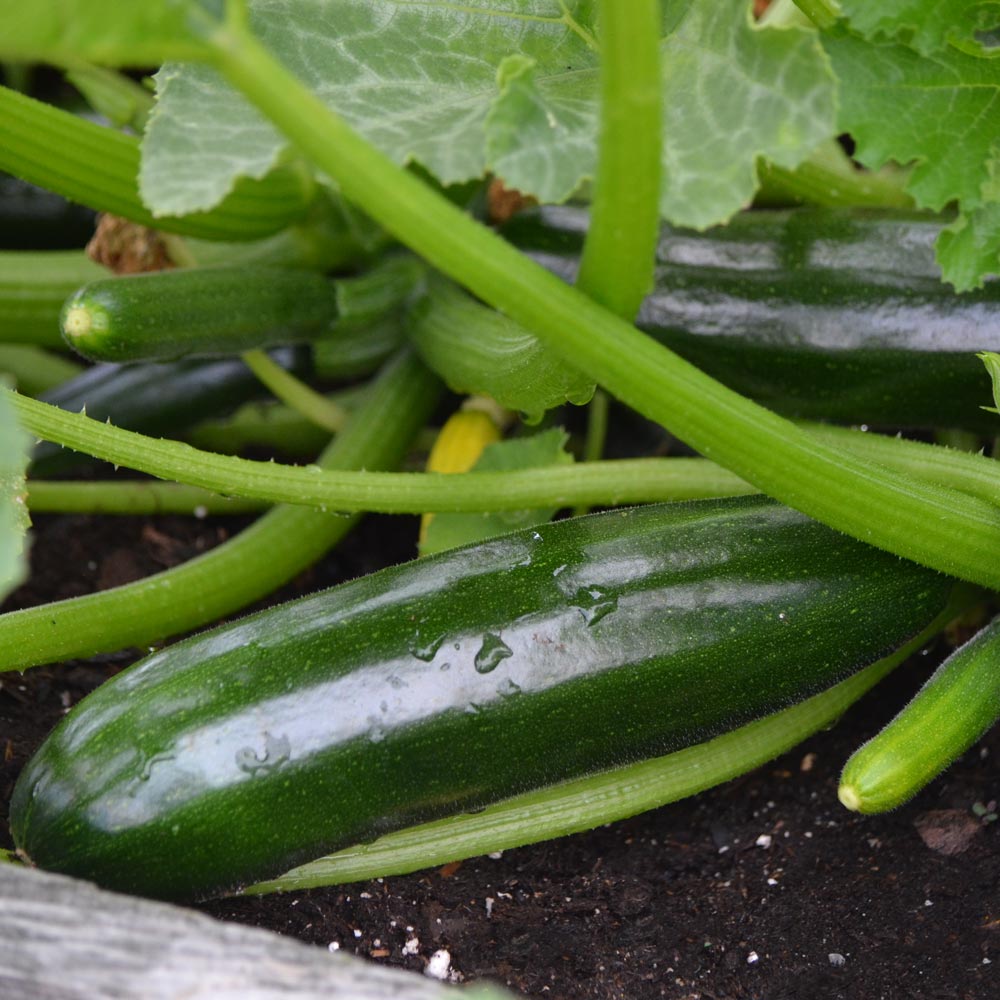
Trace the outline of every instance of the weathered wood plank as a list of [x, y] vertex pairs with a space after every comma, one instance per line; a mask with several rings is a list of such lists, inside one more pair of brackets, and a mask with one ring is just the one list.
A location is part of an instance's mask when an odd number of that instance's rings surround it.
[[0, 1000], [319, 1000], [497, 1000], [509, 995], [495, 988], [479, 985], [457, 989], [403, 970], [389, 968], [339, 953], [330, 953], [271, 932], [213, 920], [202, 914], [171, 905], [106, 892], [87, 883], [10, 864], [0, 864]]

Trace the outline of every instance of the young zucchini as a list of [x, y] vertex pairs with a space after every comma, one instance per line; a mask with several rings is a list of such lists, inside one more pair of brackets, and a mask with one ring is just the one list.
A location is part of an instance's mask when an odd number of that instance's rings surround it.
[[1000, 617], [946, 659], [911, 701], [883, 730], [854, 754], [844, 766], [838, 796], [847, 808], [865, 813], [885, 812], [905, 803], [962, 754], [1000, 718]]
[[169, 898], [205, 897], [282, 871], [324, 852], [432, 817], [479, 807], [512, 794], [692, 744], [810, 695], [886, 653], [920, 630], [945, 604], [951, 583], [940, 575], [865, 546], [760, 496], [614, 511], [557, 522], [394, 567], [193, 637], [152, 655], [97, 690], [64, 720], [25, 768], [12, 795], [11, 828], [19, 850], [36, 864], [127, 891]]
[[[637, 324], [670, 348], [732, 388], [786, 414], [797, 417], [892, 426], [965, 428], [992, 433], [989, 416], [978, 407], [989, 401], [988, 384], [974, 356], [978, 350], [1000, 350], [1000, 281], [988, 282], [982, 290], [959, 295], [941, 281], [932, 248], [942, 222], [932, 217], [904, 217], [804, 209], [780, 212], [760, 211], [739, 214], [730, 224], [701, 234], [664, 227], [659, 246], [654, 290], [640, 310]], [[503, 234], [548, 267], [571, 280], [588, 223], [583, 208], [564, 206], [543, 208], [507, 223]]]
[[[231, 412], [244, 403], [267, 395], [267, 390], [239, 357], [201, 360], [197, 359], [160, 363], [152, 362], [128, 365], [100, 364], [87, 369], [79, 375], [42, 394], [41, 399], [72, 412], [83, 410], [96, 419], [109, 420], [116, 426], [148, 434], [176, 437], [199, 422]], [[91, 461], [88, 457], [48, 442], [41, 442], [34, 448], [31, 474], [36, 477], [56, 474], [80, 462]], [[272, 355], [278, 363], [299, 375], [309, 374], [311, 367], [308, 347], [277, 348]]]
[[248, 349], [308, 341], [324, 334], [337, 317], [336, 294], [334, 283], [314, 272], [275, 268], [218, 268], [165, 271], [127, 276], [89, 283], [67, 299], [60, 320], [65, 341], [78, 353], [94, 361], [119, 362], [169, 360], [185, 356], [207, 356], [236, 353]]

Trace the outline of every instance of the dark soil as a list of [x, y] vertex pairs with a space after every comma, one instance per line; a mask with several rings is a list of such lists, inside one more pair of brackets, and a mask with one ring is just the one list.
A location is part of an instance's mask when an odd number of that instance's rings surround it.
[[[927, 674], [940, 649], [908, 665], [828, 732], [818, 735], [775, 763], [704, 795], [583, 835], [383, 881], [255, 899], [231, 899], [204, 906], [206, 912], [421, 971], [434, 951], [447, 949], [454, 979], [489, 979], [530, 997], [646, 1000], [652, 997], [789, 1000], [986, 1000], [1000, 995], [995, 962], [1000, 963], [1000, 856], [991, 800], [1000, 797], [996, 764], [1000, 735], [996, 729], [910, 805], [886, 817], [859, 819], [836, 802], [837, 773], [848, 753], [876, 729]], [[32, 581], [4, 607], [23, 606], [109, 586], [188, 558], [239, 528], [239, 522], [43, 517], [35, 527]], [[0, 792], [6, 801], [21, 765], [58, 718], [94, 685], [135, 658], [129, 653], [3, 676], [0, 688]], [[287, 597], [409, 556], [412, 522], [370, 518], [347, 545], [280, 595]]]

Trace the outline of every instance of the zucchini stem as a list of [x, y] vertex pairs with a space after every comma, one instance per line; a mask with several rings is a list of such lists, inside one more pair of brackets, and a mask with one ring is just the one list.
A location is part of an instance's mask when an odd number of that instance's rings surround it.
[[[587, 504], [615, 504], [760, 492], [755, 486], [734, 473], [702, 459], [640, 459], [597, 462], [505, 472], [480, 472], [443, 476], [427, 474], [304, 468], [210, 453], [179, 442], [158, 439], [121, 429], [3, 389], [9, 394], [23, 426], [37, 436], [104, 460], [161, 478], [193, 485], [224, 494], [345, 511], [375, 511], [385, 513], [463, 512], [517, 510], [540, 506]], [[911, 477], [914, 484], [939, 485], [972, 502], [977, 502], [993, 521], [1000, 520], [1000, 467], [993, 459], [928, 444], [831, 427], [817, 427], [813, 430], [795, 429], [850, 454], [855, 462], [868, 461]]]
[[731, 391], [538, 266], [365, 141], [234, 20], [211, 31], [207, 37], [217, 68], [353, 201], [434, 266], [531, 331], [639, 413], [659, 423], [702, 454], [722, 464], [777, 499], [849, 535], [938, 570], [1000, 589], [1000, 568], [993, 554], [1000, 549], [1000, 518], [996, 509], [953, 490], [941, 489], [865, 463], [796, 427], [793, 423]]
[[273, 360], [265, 351], [259, 349], [245, 352], [241, 357], [262, 383], [273, 393], [276, 398], [318, 426], [332, 433], [338, 433], [345, 425], [349, 417], [348, 412], [336, 402], [317, 392]]

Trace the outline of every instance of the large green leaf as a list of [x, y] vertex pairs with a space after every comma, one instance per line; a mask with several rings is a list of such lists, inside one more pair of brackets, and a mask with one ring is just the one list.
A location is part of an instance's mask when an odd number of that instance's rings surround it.
[[[256, 0], [251, 6], [253, 27], [267, 45], [331, 107], [399, 163], [418, 162], [445, 183], [464, 181], [493, 170], [512, 186], [548, 202], [564, 200], [594, 173], [596, 150], [598, 71], [594, 0], [484, 0], [474, 5], [427, 0]], [[792, 168], [835, 130], [835, 81], [814, 32], [756, 28], [751, 21], [747, 0], [676, 0], [665, 5], [663, 46], [665, 103], [664, 212], [675, 223], [704, 226], [726, 219], [748, 202], [756, 189], [756, 164], [760, 156]], [[182, 213], [210, 208], [228, 192], [238, 175], [263, 176], [282, 155], [286, 145], [277, 132], [208, 66], [170, 66], [159, 74], [160, 99], [145, 140], [141, 186], [144, 198], [159, 213]]]
[[938, 211], [956, 202], [962, 214], [956, 227], [939, 243], [939, 258], [946, 277], [961, 290], [976, 286], [984, 274], [996, 271], [997, 252], [1000, 248], [1000, 230], [997, 226], [998, 185], [994, 176], [994, 164], [1000, 160], [1000, 60], [979, 58], [952, 48], [925, 57], [902, 44], [872, 43], [851, 35], [827, 37], [824, 43], [843, 86], [840, 124], [856, 140], [856, 158], [873, 169], [891, 161], [915, 165], [906, 189], [920, 206]]
[[6, 398], [0, 394], [0, 601], [25, 577], [24, 547], [26, 531], [30, 523], [24, 501], [25, 491], [24, 475], [28, 456], [28, 436], [17, 425], [13, 409]]
[[144, 0], [124, 3], [119, 0], [48, 0], [41, 2], [26, 0], [0, 0], [0, 60], [52, 62], [58, 64], [77, 64], [84, 61], [107, 65], [145, 66], [158, 64], [166, 59], [196, 59], [205, 57], [207, 49], [200, 35], [208, 20], [208, 8], [218, 12], [220, 4], [214, 0]]
[[980, 47], [978, 35], [1000, 26], [1000, 4], [994, 0], [873, 0], [840, 0], [841, 11], [849, 18], [852, 29], [870, 38], [879, 38], [902, 42], [925, 54], [941, 50], [953, 42], [974, 48]]

